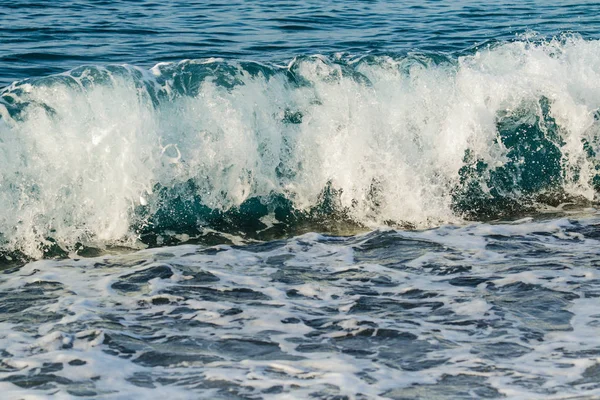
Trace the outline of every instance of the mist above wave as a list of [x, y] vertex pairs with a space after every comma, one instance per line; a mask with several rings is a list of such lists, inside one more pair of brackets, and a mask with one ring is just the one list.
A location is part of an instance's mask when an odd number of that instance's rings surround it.
[[598, 188], [598, 110], [600, 106], [600, 41], [589, 41], [574, 37], [535, 43], [525, 40], [490, 45], [459, 57], [431, 54], [298, 57], [285, 66], [211, 59], [159, 64], [149, 71], [130, 66], [81, 67], [64, 74], [16, 82], [0, 93], [0, 227], [2, 247], [38, 257], [51, 242], [67, 250], [79, 243], [100, 246], [110, 244], [135, 245], [147, 232], [188, 233], [207, 228], [245, 234], [266, 229], [337, 218], [370, 227], [393, 223], [421, 227], [469, 219], [488, 219], [532, 208], [540, 202], [554, 204], [570, 199], [594, 201]]

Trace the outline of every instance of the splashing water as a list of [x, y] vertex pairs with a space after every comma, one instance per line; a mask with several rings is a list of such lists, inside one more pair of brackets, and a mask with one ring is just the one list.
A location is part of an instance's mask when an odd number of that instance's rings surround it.
[[300, 56], [285, 66], [211, 59], [158, 64], [149, 71], [129, 66], [82, 67], [64, 74], [16, 82], [1, 92], [0, 149], [0, 228], [4, 248], [36, 257], [52, 242], [68, 250], [81, 244], [99, 246], [114, 244], [134, 246], [144, 234], [195, 234], [206, 228], [252, 235], [280, 225], [287, 226], [330, 218], [370, 227], [386, 224], [425, 227], [468, 219], [490, 219], [522, 212], [542, 203], [557, 205], [568, 200], [594, 201], [598, 184], [598, 108], [600, 104], [600, 42], [571, 36], [545, 42], [520, 41], [487, 45], [459, 57], [417, 53], [404, 56]]

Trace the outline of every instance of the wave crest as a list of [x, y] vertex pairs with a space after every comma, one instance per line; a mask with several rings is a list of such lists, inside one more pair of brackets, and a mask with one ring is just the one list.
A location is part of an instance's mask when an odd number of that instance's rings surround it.
[[39, 257], [50, 242], [68, 250], [81, 243], [97, 246], [120, 244], [132, 246], [151, 233], [191, 233], [209, 228], [250, 235], [277, 227], [279, 233], [299, 224], [341, 219], [368, 227], [394, 223], [422, 227], [467, 219], [493, 218], [529, 209], [539, 202], [554, 204], [573, 197], [593, 202], [600, 187], [599, 173], [600, 42], [571, 37], [536, 44], [526, 40], [489, 45], [458, 57], [428, 54], [349, 57], [344, 55], [299, 57], [286, 66], [208, 59], [159, 64], [149, 70], [128, 66], [81, 67], [64, 74], [16, 82], [0, 93], [0, 229], [3, 248]]

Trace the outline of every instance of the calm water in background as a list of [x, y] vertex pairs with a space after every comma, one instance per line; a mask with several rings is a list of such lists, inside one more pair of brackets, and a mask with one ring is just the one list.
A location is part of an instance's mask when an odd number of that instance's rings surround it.
[[265, 61], [286, 60], [298, 55], [346, 52], [362, 54], [366, 52], [405, 52], [413, 50], [443, 52], [455, 52], [491, 40], [513, 40], [517, 34], [535, 31], [546, 37], [566, 32], [576, 32], [587, 38], [597, 38], [600, 21], [600, 3], [588, 1], [505, 1], [488, 4], [477, 1], [328, 1], [219, 1], [213, 2], [143, 1], [3, 1], [0, 8], [0, 87], [14, 80], [60, 72], [85, 64], [127, 63], [147, 67], [159, 62], [214, 57]]
[[3, 398], [210, 399], [314, 398], [343, 399], [600, 398], [600, 217], [596, 209], [600, 178], [600, 3], [580, 1], [477, 2], [473, 1], [306, 1], [188, 2], [170, 1], [0, 1], [0, 98], [0, 390]]

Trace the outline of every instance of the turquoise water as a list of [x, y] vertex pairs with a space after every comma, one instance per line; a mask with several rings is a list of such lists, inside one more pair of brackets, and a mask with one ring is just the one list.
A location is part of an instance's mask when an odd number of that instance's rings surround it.
[[600, 315], [596, 311], [600, 285], [598, 193], [600, 189], [600, 53], [598, 4], [583, 2], [506, 2], [490, 5], [473, 2], [213, 2], [92, 1], [52, 2], [20, 1], [0, 4], [0, 387], [7, 398], [231, 398], [420, 399], [445, 398], [595, 398], [600, 396]]

